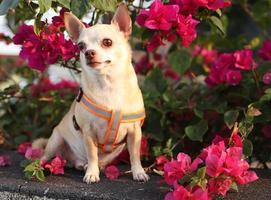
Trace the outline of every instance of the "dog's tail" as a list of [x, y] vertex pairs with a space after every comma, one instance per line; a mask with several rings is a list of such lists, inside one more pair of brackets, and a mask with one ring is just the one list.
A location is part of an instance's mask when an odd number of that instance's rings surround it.
[[32, 148], [35, 149], [43, 149], [44, 150], [47, 144], [48, 140], [49, 139], [43, 138], [39, 138], [35, 140], [34, 140], [32, 144]]

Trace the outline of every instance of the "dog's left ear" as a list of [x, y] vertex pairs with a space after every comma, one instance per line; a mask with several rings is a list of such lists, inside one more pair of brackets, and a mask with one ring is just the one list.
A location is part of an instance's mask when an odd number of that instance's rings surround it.
[[132, 29], [132, 22], [129, 14], [128, 9], [125, 3], [121, 3], [118, 7], [113, 18], [111, 22], [111, 24], [114, 24], [118, 26], [120, 30], [121, 31], [123, 32], [126, 38], [127, 38], [131, 35]]

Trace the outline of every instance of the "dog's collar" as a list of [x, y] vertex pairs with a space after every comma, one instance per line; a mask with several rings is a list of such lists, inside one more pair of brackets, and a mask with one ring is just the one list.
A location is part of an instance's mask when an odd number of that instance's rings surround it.
[[[143, 110], [135, 113], [127, 114], [123, 114], [121, 111], [117, 110], [110, 110], [106, 108], [103, 106], [97, 104], [91, 99], [84, 94], [82, 88], [80, 88], [79, 92], [76, 98], [76, 101], [82, 105], [88, 112], [100, 118], [102, 118], [108, 122], [107, 130], [105, 134], [104, 142], [103, 143], [98, 145], [98, 146], [104, 153], [108, 153], [115, 149], [115, 148], [121, 144], [122, 143], [116, 144], [116, 142], [117, 136], [120, 124], [121, 123], [128, 123], [140, 121], [140, 122], [142, 126], [145, 118], [145, 111]], [[80, 128], [76, 120], [75, 115], [74, 115], [72, 120], [73, 120], [74, 127], [76, 130], [80, 130]]]

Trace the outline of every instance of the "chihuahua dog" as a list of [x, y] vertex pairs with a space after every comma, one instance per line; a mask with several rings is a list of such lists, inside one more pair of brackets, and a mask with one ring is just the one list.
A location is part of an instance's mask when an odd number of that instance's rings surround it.
[[[88, 28], [75, 16], [67, 11], [64, 16], [64, 21], [66, 29], [72, 40], [78, 44], [80, 51], [80, 60], [82, 68], [81, 81], [82, 90], [75, 101], [72, 104], [70, 109], [59, 124], [55, 127], [51, 136], [47, 142], [42, 160], [49, 160], [58, 152], [78, 169], [85, 169], [85, 174], [83, 181], [87, 183], [94, 183], [99, 181], [100, 170], [116, 158], [123, 149], [127, 146], [130, 155], [131, 169], [133, 175], [133, 179], [139, 181], [146, 181], [150, 178], [145, 172], [141, 164], [140, 157], [140, 148], [142, 134], [141, 127], [144, 109], [144, 105], [142, 96], [134, 69], [131, 63], [131, 50], [128, 41], [131, 31], [131, 21], [128, 10], [125, 4], [120, 4], [110, 24], [98, 24]], [[38, 141], [35, 141], [32, 146], [37, 146]], [[106, 140], [111, 142], [105, 144]]]

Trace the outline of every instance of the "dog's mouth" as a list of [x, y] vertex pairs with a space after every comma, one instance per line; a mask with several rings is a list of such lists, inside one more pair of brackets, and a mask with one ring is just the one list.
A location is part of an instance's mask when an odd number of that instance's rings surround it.
[[112, 62], [109, 60], [107, 60], [103, 62], [95, 61], [87, 61], [87, 65], [89, 65], [91, 67], [95, 68], [102, 64], [109, 64]]

